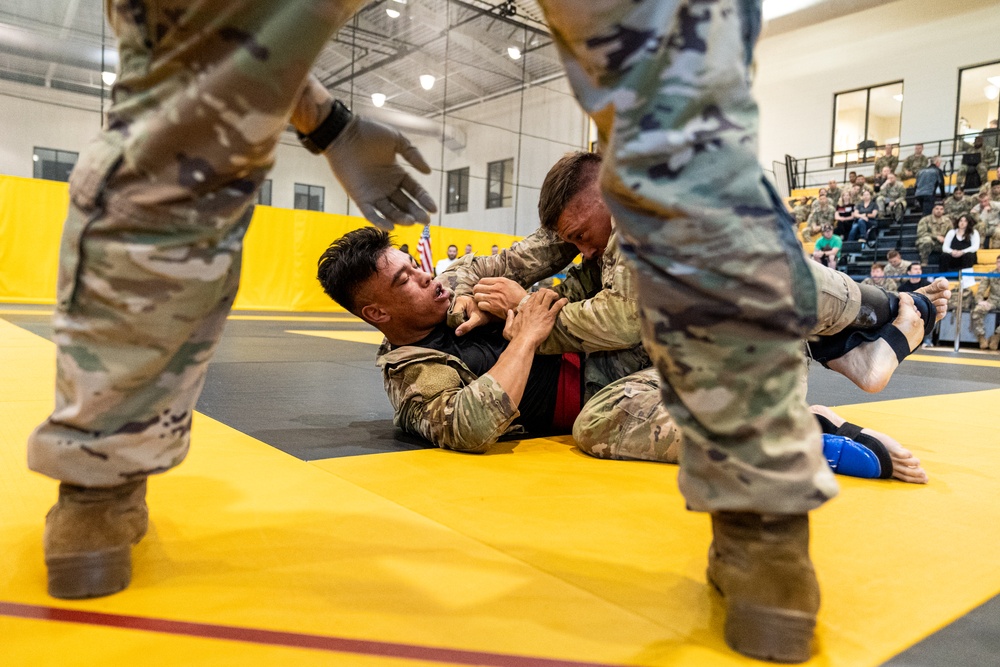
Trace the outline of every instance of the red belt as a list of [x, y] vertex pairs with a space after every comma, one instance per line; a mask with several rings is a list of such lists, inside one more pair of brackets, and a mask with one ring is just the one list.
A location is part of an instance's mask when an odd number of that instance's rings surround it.
[[553, 428], [560, 431], [571, 432], [574, 421], [579, 414], [582, 406], [581, 377], [581, 355], [577, 353], [563, 353], [557, 387], [556, 401], [552, 423]]

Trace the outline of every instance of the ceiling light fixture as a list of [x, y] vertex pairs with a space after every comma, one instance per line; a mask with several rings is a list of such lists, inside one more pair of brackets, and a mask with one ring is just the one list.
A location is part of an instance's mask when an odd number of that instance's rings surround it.
[[386, 8], [386, 13], [389, 17], [394, 19], [399, 17], [401, 13], [397, 10], [389, 8]]
[[432, 89], [437, 79], [432, 75], [428, 74], [424, 74], [419, 77], [420, 84], [423, 89], [428, 91]]
[[116, 80], [117, 76], [115, 72], [104, 71], [101, 75], [102, 80], [106, 85], [110, 86], [114, 84]]
[[407, 0], [393, 0], [396, 2], [400, 4], [407, 4]]
[[897, 95], [893, 95], [893, 99], [898, 102], [902, 102], [903, 100], [903, 94], [895, 94]]
[[375, 93], [370, 96], [375, 107], [381, 108], [385, 103], [387, 98], [385, 94], [379, 93]]
[[520, 59], [522, 54], [519, 48], [515, 46], [511, 46], [507, 48], [507, 53], [510, 58], [514, 60]]
[[1000, 95], [1000, 87], [989, 85], [984, 88], [984, 94], [987, 99], [992, 101], [997, 99]]
[[991, 77], [987, 77], [987, 81], [994, 86], [1000, 88], [1000, 76], [995, 76]]

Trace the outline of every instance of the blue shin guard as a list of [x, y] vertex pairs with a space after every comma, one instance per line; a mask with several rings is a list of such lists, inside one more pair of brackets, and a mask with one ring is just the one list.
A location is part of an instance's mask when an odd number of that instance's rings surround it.
[[838, 474], [863, 478], [879, 478], [881, 474], [881, 465], [877, 456], [869, 449], [845, 436], [823, 434], [823, 446], [824, 454], [832, 470]]

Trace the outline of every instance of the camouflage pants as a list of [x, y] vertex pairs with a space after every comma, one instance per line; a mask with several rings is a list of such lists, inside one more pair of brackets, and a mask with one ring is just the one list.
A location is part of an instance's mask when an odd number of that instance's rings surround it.
[[774, 513], [800, 513], [815, 508], [837, 493], [837, 485], [823, 457], [820, 431], [805, 402], [803, 340], [816, 322], [815, 282], [779, 200], [764, 180], [755, 152], [757, 113], [747, 82], [747, 67], [760, 26], [760, 7], [757, 1], [603, 0], [541, 0], [578, 101], [596, 123], [606, 150], [601, 183], [623, 240], [623, 249], [637, 269], [645, 345], [664, 380], [661, 387], [663, 404], [683, 431], [680, 485], [690, 507], [699, 511], [740, 510]]
[[70, 181], [71, 206], [63, 235], [54, 337], [57, 345], [56, 410], [31, 436], [28, 445], [29, 467], [52, 477], [85, 486], [108, 486], [169, 469], [186, 456], [192, 412], [204, 381], [205, 371], [234, 299], [239, 279], [242, 239], [251, 216], [253, 198], [273, 162], [275, 147], [314, 58], [336, 28], [364, 3], [360, 0], [163, 0], [108, 4], [108, 19], [119, 39], [120, 69], [105, 130], [82, 155]]
[[[942, 244], [933, 238], [927, 238], [925, 237], [917, 240], [915, 244], [917, 250], [921, 258], [921, 263], [924, 268], [928, 267], [929, 259], [932, 252], [941, 252], [942, 248]], [[930, 267], [935, 270], [938, 267]]]
[[[978, 338], [986, 338], [985, 323], [986, 315], [991, 312], [1000, 312], [1000, 308], [988, 301], [978, 301], [972, 306], [971, 313], [971, 326], [972, 330]], [[996, 331], [1000, 331], [999, 326]]]

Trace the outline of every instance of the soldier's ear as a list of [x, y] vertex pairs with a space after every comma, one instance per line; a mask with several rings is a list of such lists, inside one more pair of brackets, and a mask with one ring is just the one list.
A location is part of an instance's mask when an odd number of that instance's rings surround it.
[[360, 314], [363, 319], [377, 327], [378, 325], [386, 322], [390, 319], [388, 313], [381, 307], [376, 304], [370, 304], [365, 306], [361, 309]]

